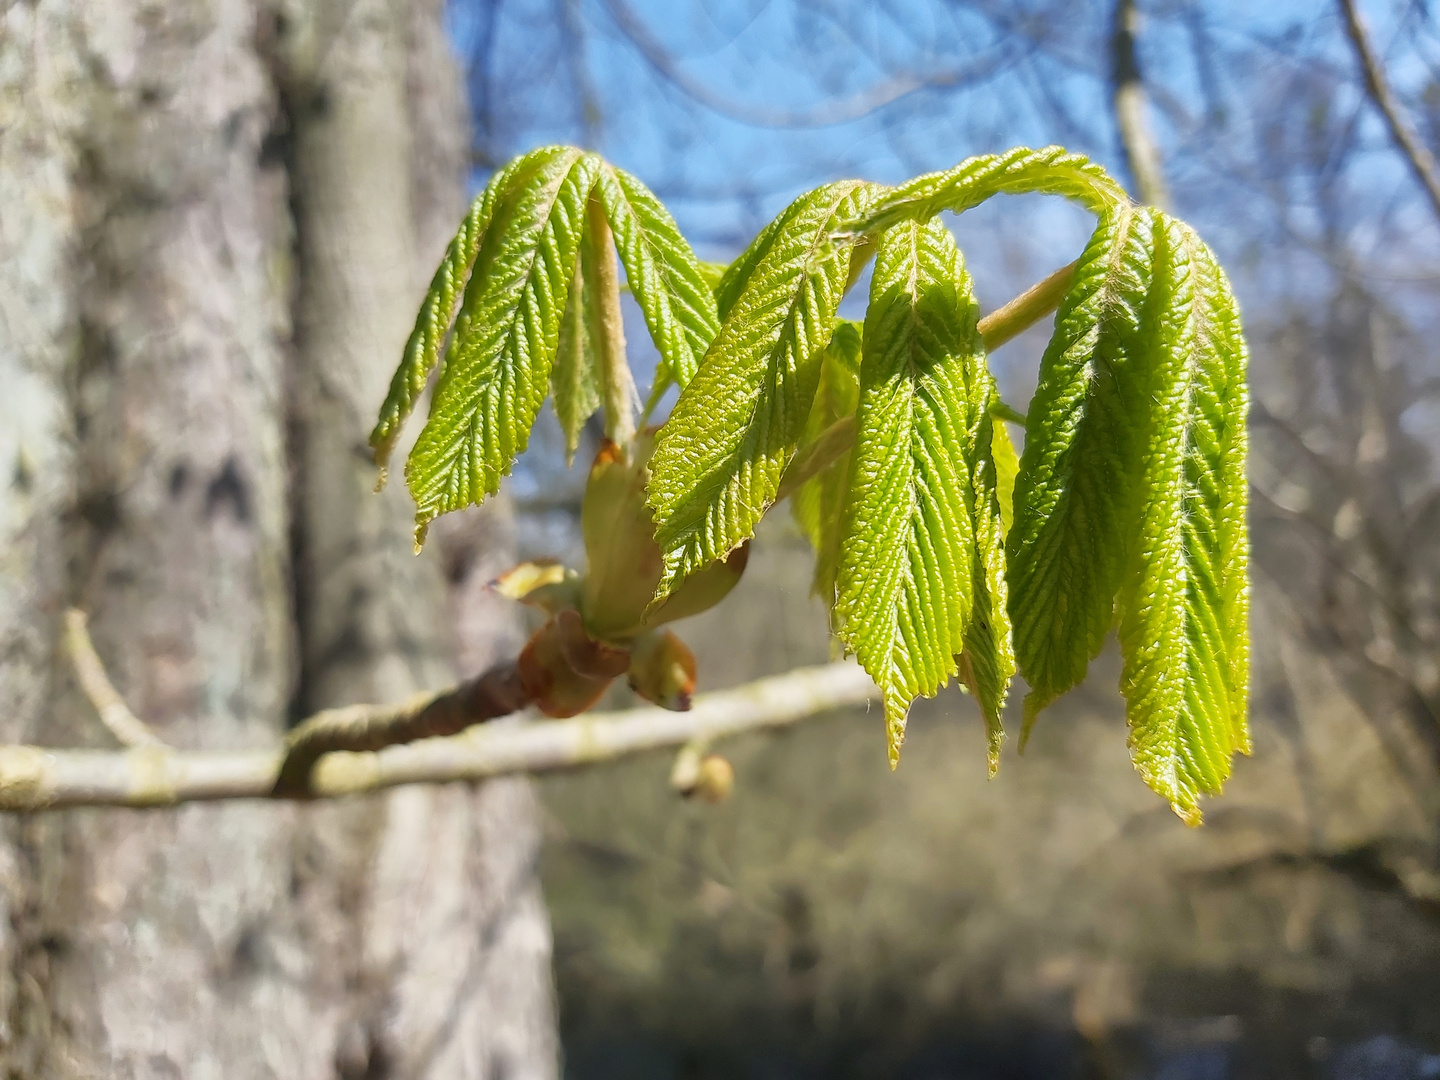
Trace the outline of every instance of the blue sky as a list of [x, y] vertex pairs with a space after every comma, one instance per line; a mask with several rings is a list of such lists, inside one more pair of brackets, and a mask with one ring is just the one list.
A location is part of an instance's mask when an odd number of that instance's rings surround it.
[[[457, 51], [472, 64], [477, 150], [494, 162], [548, 141], [589, 145], [640, 177], [663, 197], [702, 257], [728, 259], [796, 193], [846, 175], [891, 182], [1013, 145], [1062, 143], [1125, 175], [1108, 104], [1108, 0], [452, 0], [451, 25]], [[1141, 55], [1175, 206], [1219, 251], [1252, 322], [1300, 305], [1324, 303], [1337, 281], [1336, 236], [1342, 236], [1344, 272], [1358, 273], [1419, 328], [1435, 325], [1440, 239], [1435, 217], [1355, 82], [1353, 60], [1332, 0], [1142, 0]], [[983, 305], [993, 306], [1078, 253], [1092, 224], [1084, 214], [1054, 199], [998, 199], [951, 222], [969, 261]], [[1432, 93], [1428, 121], [1422, 91], [1440, 77], [1440, 26], [1430, 0], [1361, 0], [1394, 82], [1419, 125], [1440, 132], [1440, 94]], [[925, 86], [870, 114], [817, 126], [784, 126], [818, 112], [833, 115], [860, 96], [914, 74], [931, 78], [960, 75], [958, 85]], [[1024, 399], [1044, 337], [1036, 335], [997, 354], [995, 363], [1006, 392]], [[637, 322], [631, 334], [638, 371], [649, 363], [644, 333]]]

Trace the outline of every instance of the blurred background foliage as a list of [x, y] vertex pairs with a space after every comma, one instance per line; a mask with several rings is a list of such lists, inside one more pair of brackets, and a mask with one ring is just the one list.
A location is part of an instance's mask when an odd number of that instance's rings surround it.
[[[1089, 685], [1042, 722], [1032, 750], [987, 784], [978, 713], [956, 690], [919, 707], [899, 773], [887, 776], [877, 716], [840, 717], [733, 745], [739, 787], [721, 808], [678, 803], [665, 787], [666, 759], [544, 782], [549, 838], [541, 866], [554, 923], [562, 1027], [569, 1076], [1260, 1077], [1415, 1077], [1440, 1075], [1440, 612], [1440, 483], [1434, 456], [1440, 434], [1440, 218], [1370, 97], [1339, 6], [1296, 0], [1258, 5], [1231, 0], [451, 0], [450, 31], [467, 67], [476, 184], [512, 155], [551, 140], [590, 146], [644, 179], [666, 201], [703, 258], [729, 259], [797, 192], [847, 175], [891, 182], [1016, 144], [1064, 143], [1135, 183], [1148, 152], [1160, 168], [1144, 182], [1215, 246], [1244, 304], [1252, 352], [1256, 751], [1195, 833], [1154, 807], [1130, 774], [1112, 656], [1096, 663]], [[827, 656], [823, 610], [808, 598], [809, 554], [780, 513], [765, 527], [745, 583], [723, 607], [680, 628], [701, 655], [701, 686], [718, 687]], [[952, 222], [989, 308], [1078, 253], [1090, 224], [1073, 208], [1029, 197], [997, 200]], [[1440, 149], [1440, 15], [1433, 0], [1370, 0], [1363, 11], [1385, 74], [1421, 145]], [[513, 484], [522, 549], [577, 558], [575, 520], [585, 467], [564, 471], [554, 420], [541, 429]], [[1046, 333], [1032, 331], [992, 358], [1007, 398], [1024, 406]], [[1123, 139], [1124, 91], [1139, 95], [1143, 128]], [[629, 336], [642, 389], [652, 361], [638, 323]]]

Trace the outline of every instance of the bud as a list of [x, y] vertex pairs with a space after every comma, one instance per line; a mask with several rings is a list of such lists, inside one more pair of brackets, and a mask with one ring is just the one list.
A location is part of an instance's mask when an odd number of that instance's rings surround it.
[[639, 627], [661, 576], [661, 556], [653, 537], [653, 524], [644, 501], [649, 472], [646, 466], [655, 441], [652, 430], [639, 433], [628, 451], [608, 440], [603, 443], [590, 472], [582, 508], [581, 526], [588, 561], [582, 600], [587, 630], [596, 638], [617, 639], [633, 634]]
[[[572, 610], [550, 619], [533, 635], [522, 650], [518, 662], [521, 684], [529, 699], [547, 716], [558, 718], [574, 716], [592, 707], [608, 687], [614, 675], [624, 670], [609, 653], [624, 653], [590, 641], [588, 645], [576, 638], [576, 632], [587, 641], [577, 615]], [[603, 673], [613, 668], [612, 675]]]
[[728, 798], [734, 788], [734, 766], [723, 756], [704, 752], [703, 743], [692, 742], [682, 747], [673, 766], [670, 781], [672, 788], [685, 798], [698, 796], [709, 802], [718, 803]]
[[717, 754], [710, 754], [701, 759], [695, 785], [691, 793], [711, 803], [719, 803], [728, 799], [733, 790], [735, 779], [734, 767], [727, 758]]
[[520, 563], [489, 582], [489, 587], [501, 595], [531, 605], [551, 614], [567, 608], [576, 608], [580, 601], [579, 576], [554, 559], [538, 559]]
[[644, 498], [650, 475], [648, 465], [654, 446], [655, 428], [639, 432], [626, 454], [624, 448], [606, 440], [597, 455], [590, 474], [582, 508], [582, 527], [588, 562], [582, 602], [586, 628], [594, 638], [623, 641], [643, 630], [699, 613], [719, 602], [739, 581], [748, 559], [748, 543], [726, 557], [692, 574], [670, 596], [652, 608], [651, 603], [662, 573], [662, 555], [654, 539], [654, 525]]
[[674, 711], [689, 711], [696, 680], [696, 661], [690, 649], [668, 629], [641, 633], [632, 644], [629, 660], [629, 684], [636, 693], [655, 704]]

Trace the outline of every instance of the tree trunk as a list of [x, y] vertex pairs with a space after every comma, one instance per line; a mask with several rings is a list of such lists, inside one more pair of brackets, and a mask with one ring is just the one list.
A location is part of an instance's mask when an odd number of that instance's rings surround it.
[[[503, 553], [505, 518], [492, 511], [451, 532], [451, 591], [434, 555], [412, 559], [403, 491], [376, 498], [363, 440], [429, 271], [462, 210], [465, 122], [436, 0], [308, 0], [260, 10], [251, 0], [118, 4], [43, 0], [9, 6], [0, 34], [0, 162], [0, 387], [0, 737], [101, 746], [108, 737], [75, 691], [57, 646], [57, 618], [68, 602], [92, 612], [96, 644], [130, 705], [172, 744], [219, 748], [274, 743], [293, 708], [392, 698], [450, 679], [454, 644], [445, 615]], [[413, 790], [329, 807], [225, 806], [142, 813], [75, 812], [4, 824], [0, 1061], [19, 1076], [554, 1076], [548, 928], [532, 869], [537, 839], [529, 787], [509, 781], [476, 789]], [[460, 656], [468, 668], [509, 643], [503, 612], [466, 602]]]

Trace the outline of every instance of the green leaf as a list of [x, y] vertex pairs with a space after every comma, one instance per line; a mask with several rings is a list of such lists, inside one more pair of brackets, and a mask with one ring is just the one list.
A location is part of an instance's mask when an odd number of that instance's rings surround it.
[[[791, 498], [792, 515], [816, 552], [816, 562], [811, 593], [823, 599], [828, 609], [833, 608], [841, 534], [840, 523], [848, 488], [850, 453], [848, 449], [825, 469], [801, 485]], [[859, 388], [858, 379], [862, 345], [860, 325], [847, 321], [840, 321], [824, 354], [818, 390], [801, 440], [802, 447], [812, 444], [837, 421], [854, 415], [858, 406]]]
[[1154, 210], [1155, 274], [1146, 315], [1150, 409], [1140, 456], [1143, 466], [1137, 537], [1120, 597], [1120, 639], [1124, 663], [1121, 685], [1126, 700], [1132, 755], [1142, 778], [1190, 824], [1199, 823], [1198, 796], [1217, 793], [1230, 771], [1232, 753], [1247, 746], [1246, 709], [1248, 658], [1245, 499], [1246, 352], [1235, 302], [1215, 258], [1189, 227]]
[[456, 299], [465, 283], [497, 208], [518, 178], [528, 174], [550, 151], [542, 150], [515, 160], [494, 174], [482, 193], [476, 197], [434, 275], [370, 438], [383, 485], [388, 462], [400, 430], [425, 386], [452, 323]]
[[713, 295], [717, 293], [721, 282], [730, 264], [722, 262], [708, 261], [698, 261], [697, 264], [701, 274]]
[[669, 380], [682, 388], [689, 382], [719, 328], [713, 291], [690, 247], [663, 204], [634, 176], [607, 164], [601, 168], [598, 189], [630, 287], [642, 311], [653, 340], [662, 357]]
[[749, 538], [762, 514], [774, 500], [779, 480], [799, 441], [816, 393], [823, 350], [833, 332], [837, 307], [846, 284], [853, 242], [832, 236], [862, 210], [874, 187], [858, 182], [846, 182], [811, 191], [787, 214], [717, 335], [697, 373], [682, 392], [657, 441], [649, 494], [665, 568], [657, 596], [663, 597], [688, 574], [720, 558]]
[[797, 214], [801, 213], [817, 193], [812, 191], [799, 196], [755, 237], [745, 251], [726, 268], [714, 290], [716, 296], [718, 316], [722, 322], [728, 318], [731, 309], [742, 294], [755, 270], [768, 254], [780, 234], [790, 228]]
[[970, 444], [976, 452], [968, 463], [972, 478], [971, 518], [974, 536], [973, 603], [958, 664], [959, 677], [979, 704], [987, 731], [989, 773], [992, 777], [998, 769], [1003, 733], [1002, 718], [1009, 687], [1016, 669], [1007, 600], [1005, 544], [1009, 513], [1006, 508], [1013, 492], [1015, 452], [1003, 423], [996, 415], [999, 398], [993, 379], [987, 375], [988, 407], [977, 409]]
[[1025, 446], [1014, 490], [1014, 519], [1007, 540], [1009, 601], [1019, 668], [1032, 688], [1026, 699], [1021, 747], [1040, 708], [1084, 679], [1089, 660], [1097, 654], [1113, 621], [1114, 599], [1127, 561], [1126, 536], [1132, 515], [1142, 421], [1146, 411], [1144, 380], [1134, 370], [1145, 366], [1142, 322], [1151, 270], [1152, 232], [1149, 211], [1122, 206], [1104, 213], [1076, 268], [1074, 280], [1058, 311], [1054, 333], [1041, 360], [1039, 382], [1028, 412]]
[[407, 461], [406, 476], [416, 504], [416, 543], [422, 543], [428, 522], [438, 515], [474, 504], [494, 493], [528, 440], [533, 423], [545, 396], [582, 235], [586, 201], [601, 168], [598, 157], [570, 148], [549, 148], [532, 156], [537, 161], [497, 208], [470, 279], [428, 419]]
[[1014, 519], [1014, 491], [1020, 463], [1013, 441], [1004, 422], [1006, 418], [999, 409], [991, 407], [991, 455], [994, 462], [996, 475], [995, 483], [1003, 534], [1007, 537]]
[[897, 762], [909, 705], [916, 695], [933, 696], [955, 671], [974, 597], [973, 463], [979, 429], [988, 419], [989, 384], [971, 282], [953, 238], [940, 222], [902, 224], [880, 235], [865, 325], [857, 431], [837, 578], [838, 633], [883, 693], [891, 763]]
[[1040, 193], [1062, 195], [1098, 215], [1114, 207], [1129, 205], [1130, 200], [1121, 186], [1100, 167], [1081, 155], [1069, 153], [1057, 145], [1040, 149], [1016, 148], [1003, 154], [972, 157], [949, 170], [923, 175], [890, 190], [870, 207], [866, 217], [853, 227], [859, 232], [873, 234], [904, 220], [926, 221], [942, 211], [963, 212], [998, 194]]
[[556, 356], [551, 373], [551, 385], [555, 412], [565, 437], [567, 466], [573, 462], [583, 428], [600, 404], [601, 399], [597, 361], [598, 334], [603, 332], [595, 323], [595, 312], [588, 295], [584, 258], [577, 258], [559, 334]]

